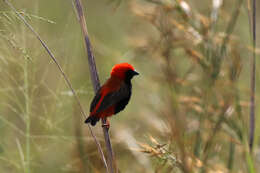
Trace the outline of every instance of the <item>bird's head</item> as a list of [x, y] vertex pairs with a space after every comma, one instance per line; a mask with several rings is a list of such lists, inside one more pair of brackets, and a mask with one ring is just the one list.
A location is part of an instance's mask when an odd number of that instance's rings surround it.
[[114, 65], [114, 67], [113, 67], [111, 72], [111, 76], [120, 78], [121, 79], [127, 81], [129, 81], [134, 77], [132, 76], [139, 75], [139, 73], [135, 71], [134, 67], [128, 63], [121, 63], [119, 64]]

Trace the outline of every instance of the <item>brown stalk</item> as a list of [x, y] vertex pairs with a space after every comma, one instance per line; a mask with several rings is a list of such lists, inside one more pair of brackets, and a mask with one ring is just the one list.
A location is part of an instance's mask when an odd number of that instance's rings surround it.
[[[66, 83], [72, 92], [75, 99], [80, 109], [81, 115], [85, 118], [87, 117], [77, 95], [70, 82], [67, 76], [63, 70], [59, 63], [51, 51], [48, 47], [46, 43], [42, 40], [40, 36], [34, 29], [27, 21], [15, 8], [8, 0], [3, 0], [16, 14], [24, 23], [31, 31], [36, 37], [40, 42], [44, 48], [50, 56], [50, 57], [57, 67], [65, 80]], [[102, 150], [101, 146], [92, 130], [90, 126], [88, 125], [89, 130], [97, 146], [102, 159], [107, 170], [108, 170], [107, 165], [104, 154]]]
[[249, 129], [250, 127], [249, 134], [249, 144], [250, 152], [252, 152], [253, 148], [254, 139], [255, 129], [255, 89], [256, 91], [255, 87], [256, 69], [256, 51], [255, 53], [256, 47], [256, 0], [253, 0], [252, 5], [252, 28], [253, 42], [253, 46], [254, 52], [253, 50], [253, 55], [251, 63], [251, 68], [250, 83], [251, 87], [250, 100], [250, 120]]
[[[84, 37], [86, 52], [88, 56], [88, 61], [91, 78], [93, 86], [95, 93], [97, 92], [100, 87], [100, 84], [96, 67], [94, 56], [92, 50], [92, 48], [88, 34], [85, 17], [83, 11], [82, 4], [80, 0], [74, 0], [75, 5], [78, 16], [78, 18], [82, 31]], [[117, 170], [113, 152], [107, 127], [106, 126], [102, 126], [107, 150], [109, 171], [110, 173], [114, 173], [114, 170]], [[106, 119], [102, 119], [102, 123], [103, 125], [106, 124]]]

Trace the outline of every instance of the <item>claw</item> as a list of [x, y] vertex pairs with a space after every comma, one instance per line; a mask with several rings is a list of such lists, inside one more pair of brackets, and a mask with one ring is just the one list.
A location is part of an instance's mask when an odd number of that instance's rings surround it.
[[108, 130], [110, 127], [110, 123], [108, 119], [105, 120], [107, 121], [103, 124], [102, 122], [102, 127], [106, 127]]

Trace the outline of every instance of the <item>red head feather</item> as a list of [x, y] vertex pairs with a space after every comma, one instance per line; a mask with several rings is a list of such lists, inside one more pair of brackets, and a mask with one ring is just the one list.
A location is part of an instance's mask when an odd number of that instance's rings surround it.
[[111, 75], [111, 76], [115, 76], [120, 78], [123, 79], [125, 78], [125, 72], [129, 71], [127, 70], [133, 70], [134, 72], [134, 67], [128, 63], [119, 63], [121, 64], [117, 64], [112, 68]]

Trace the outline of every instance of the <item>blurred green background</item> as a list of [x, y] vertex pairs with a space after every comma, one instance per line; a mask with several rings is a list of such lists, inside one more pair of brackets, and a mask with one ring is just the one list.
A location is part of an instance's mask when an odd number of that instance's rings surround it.
[[[105, 82], [114, 64], [125, 62], [132, 64], [140, 74], [133, 81], [133, 93], [130, 103], [123, 112], [111, 118], [110, 134], [119, 172], [135, 173], [202, 172], [218, 173], [227, 172], [259, 172], [260, 157], [259, 128], [260, 120], [259, 115], [259, 67], [256, 71], [256, 128], [253, 152], [250, 154], [248, 146], [250, 84], [250, 64], [253, 54], [249, 16], [252, 12], [248, 5], [252, 1], [234, 0], [227, 1], [215, 0], [188, 1], [176, 0], [82, 0], [84, 7], [88, 29], [101, 83]], [[0, 172], [8, 173], [79, 172], [106, 172], [97, 149], [72, 94], [57, 68], [36, 38], [4, 2], [0, 1], [0, 136]], [[62, 66], [87, 113], [94, 94], [89, 74], [88, 63], [81, 31], [72, 2], [68, 0], [49, 0], [19, 1], [11, 0], [14, 5], [46, 42]], [[101, 123], [92, 128], [105, 152], [105, 148]], [[259, 11], [257, 7], [257, 28], [259, 28]]]

